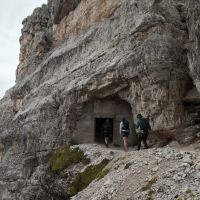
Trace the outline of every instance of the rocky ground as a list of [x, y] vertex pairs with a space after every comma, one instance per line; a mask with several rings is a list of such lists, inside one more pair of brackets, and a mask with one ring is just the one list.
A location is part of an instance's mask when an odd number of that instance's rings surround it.
[[88, 187], [77, 194], [76, 196], [72, 197], [72, 200], [83, 200], [87, 199], [94, 200], [105, 200], [109, 199], [118, 200], [137, 200], [166, 199], [164, 200], [173, 199], [189, 199], [200, 200], [200, 151], [192, 149], [188, 150], [181, 148], [174, 148], [175, 145], [170, 145], [164, 148], [153, 148], [146, 150], [137, 151], [131, 147], [127, 153], [120, 149], [112, 148], [107, 149], [101, 146], [95, 144], [93, 145], [79, 145], [79, 148], [83, 150], [91, 159], [93, 164], [96, 164], [105, 158], [108, 158], [111, 162], [105, 167], [109, 169], [109, 173], [103, 178], [99, 180], [94, 180]]

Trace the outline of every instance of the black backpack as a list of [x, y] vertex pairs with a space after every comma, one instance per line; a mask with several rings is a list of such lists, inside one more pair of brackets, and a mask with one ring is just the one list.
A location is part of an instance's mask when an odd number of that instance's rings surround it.
[[127, 120], [123, 120], [125, 121], [122, 121], [122, 130], [130, 131], [128, 130], [130, 130], [129, 126], [129, 122]]
[[149, 122], [149, 119], [147, 118], [141, 118], [140, 121], [140, 129], [145, 132], [149, 132], [147, 131], [151, 129]]

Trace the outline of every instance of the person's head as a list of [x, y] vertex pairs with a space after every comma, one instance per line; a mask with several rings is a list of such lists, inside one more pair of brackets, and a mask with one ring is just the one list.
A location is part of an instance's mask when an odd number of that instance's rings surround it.
[[126, 119], [124, 116], [122, 119], [123, 122], [127, 120]]
[[141, 114], [137, 114], [137, 119], [141, 119], [142, 117], [142, 115]]

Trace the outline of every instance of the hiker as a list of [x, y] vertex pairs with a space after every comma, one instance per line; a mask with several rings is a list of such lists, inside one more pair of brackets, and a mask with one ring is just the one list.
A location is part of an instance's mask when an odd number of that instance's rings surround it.
[[103, 129], [104, 139], [106, 147], [110, 146], [109, 145], [109, 139], [111, 138], [112, 132], [112, 127], [110, 122], [109, 119], [106, 119], [103, 125]]
[[127, 118], [123, 117], [121, 122], [120, 123], [120, 135], [122, 136], [124, 145], [124, 150], [127, 151], [128, 151], [128, 144], [127, 139], [129, 135], [130, 131], [129, 122], [125, 119]]
[[148, 118], [144, 118], [141, 114], [138, 114], [137, 117], [137, 122], [136, 129], [140, 128], [138, 135], [138, 145], [137, 150], [140, 150], [141, 144], [141, 142], [142, 140], [146, 150], [147, 149], [148, 149], [147, 141], [148, 133], [149, 135], [149, 130], [151, 130], [151, 127], [149, 123], [149, 119]]

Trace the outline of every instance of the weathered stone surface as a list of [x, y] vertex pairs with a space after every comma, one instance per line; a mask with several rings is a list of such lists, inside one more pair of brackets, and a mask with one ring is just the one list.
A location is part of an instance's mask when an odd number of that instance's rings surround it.
[[176, 137], [177, 141], [179, 141], [180, 144], [190, 144], [195, 141], [197, 140], [197, 133], [198, 133], [200, 129], [200, 125], [192, 125], [194, 126], [190, 126], [186, 128], [180, 129], [177, 131]]
[[51, 13], [53, 23], [55, 24], [59, 24], [62, 19], [67, 16], [70, 12], [74, 10], [80, 2], [82, 0], [58, 0], [56, 1], [52, 0], [48, 0], [48, 6]]
[[[121, 0], [111, 0], [107, 1], [103, 0], [96, 1], [98, 0], [87, 0], [85, 1], [81, 1], [77, 8], [72, 12], [70, 14], [63, 18], [60, 24], [58, 24], [55, 35], [57, 42], [62, 42], [64, 38], [68, 37], [70, 35], [75, 34], [75, 35], [80, 33], [80, 31], [86, 29], [90, 27], [95, 23], [110, 17], [116, 10], [121, 4]], [[79, 1], [74, 1], [75, 3]]]
[[21, 44], [20, 53], [19, 64], [16, 73], [16, 77], [17, 81], [25, 76], [25, 74], [27, 75], [31, 73], [35, 70], [35, 66], [39, 65], [39, 64], [42, 60], [46, 52], [50, 51], [51, 44], [52, 24], [50, 15], [50, 11], [46, 5], [44, 5], [40, 8], [36, 8], [31, 16], [29, 16], [25, 19], [24, 19], [22, 23], [24, 26], [22, 30], [22, 35], [20, 39], [20, 46]]
[[200, 46], [199, 41], [200, 37], [199, 33], [200, 29], [200, 21], [199, 17], [200, 11], [200, 2], [199, 0], [197, 1], [193, 0], [191, 1], [186, 1], [187, 17], [186, 16], [187, 25], [188, 29], [189, 41], [190, 46], [188, 54], [188, 59], [190, 72], [192, 76], [194, 82], [199, 92], [200, 92], [200, 70], [199, 65], [200, 59], [199, 55], [200, 51]]
[[[184, 98], [193, 87], [199, 92], [199, 58], [198, 17], [199, 1], [169, 0], [162, 1], [152, 0], [91, 0], [65, 1], [49, 1], [48, 4], [36, 9], [33, 14], [24, 20], [24, 28], [22, 29], [20, 61], [17, 71], [17, 83], [5, 96], [0, 102], [0, 142], [3, 146], [0, 150], [0, 197], [7, 200], [12, 199], [49, 199], [48, 193], [41, 189], [40, 179], [45, 176], [49, 155], [60, 145], [70, 142], [73, 134], [77, 131], [77, 123], [83, 114], [85, 104], [95, 100], [108, 99], [115, 101], [119, 99], [127, 102], [131, 108], [133, 121], [137, 113], [141, 113], [145, 116], [150, 115], [152, 130], [152, 144], [166, 145], [166, 143], [175, 138], [182, 144], [189, 143], [198, 138], [199, 128], [199, 122], [194, 120], [193, 115], [190, 115], [190, 110], [197, 110], [192, 103], [189, 107], [183, 103]], [[187, 139], [188, 130], [190, 132]]]

